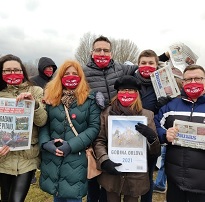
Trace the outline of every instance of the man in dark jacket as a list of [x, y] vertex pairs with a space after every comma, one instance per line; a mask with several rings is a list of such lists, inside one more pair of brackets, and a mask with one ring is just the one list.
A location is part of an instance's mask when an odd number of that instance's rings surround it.
[[[172, 145], [172, 143], [177, 136], [178, 131], [178, 127], [173, 127], [173, 123], [175, 119], [180, 120], [186, 121], [188, 126], [190, 124], [187, 122], [205, 123], [205, 93], [205, 72], [204, 68], [198, 65], [190, 65], [185, 68], [183, 75], [183, 88], [181, 98], [176, 98], [171, 101], [166, 105], [162, 107], [157, 115], [155, 115], [155, 122], [157, 130], [161, 143], [168, 143], [167, 148], [165, 160], [165, 171], [167, 175], [167, 183], [168, 187], [167, 192], [167, 202], [205, 202], [205, 188], [204, 184], [205, 180], [205, 163], [204, 159], [205, 155], [205, 150], [188, 147], [181, 146], [177, 145]], [[193, 135], [197, 135], [194, 132]]]
[[51, 58], [45, 57], [41, 57], [38, 64], [38, 69], [39, 75], [32, 77], [30, 79], [36, 86], [40, 86], [40, 87], [44, 88], [47, 83], [51, 80], [53, 75], [57, 69], [57, 67], [55, 63]]

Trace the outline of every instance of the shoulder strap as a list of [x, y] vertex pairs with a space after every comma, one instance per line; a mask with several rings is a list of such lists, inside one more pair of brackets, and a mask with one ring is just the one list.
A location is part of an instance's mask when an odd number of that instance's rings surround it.
[[67, 109], [65, 105], [64, 106], [64, 107], [68, 121], [69, 124], [75, 135], [78, 136], [78, 133], [72, 123]]

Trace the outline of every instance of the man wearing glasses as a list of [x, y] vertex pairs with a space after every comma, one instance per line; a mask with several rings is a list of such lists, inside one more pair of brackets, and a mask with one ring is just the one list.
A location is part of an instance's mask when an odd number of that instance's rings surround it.
[[205, 188], [204, 184], [205, 180], [205, 150], [186, 147], [176, 145], [172, 145], [172, 143], [176, 137], [179, 128], [173, 127], [173, 122], [175, 119], [190, 122], [201, 123], [205, 124], [205, 72], [204, 68], [198, 65], [191, 65], [186, 67], [183, 73], [183, 87], [182, 91], [181, 98], [176, 98], [171, 101], [166, 105], [162, 107], [157, 115], [155, 115], [155, 122], [157, 130], [161, 143], [167, 143], [167, 147], [165, 165], [165, 171], [167, 175], [167, 202], [205, 202]]
[[111, 100], [117, 93], [115, 89], [114, 88], [114, 84], [116, 80], [124, 75], [134, 75], [135, 70], [136, 72], [137, 66], [135, 65], [124, 65], [117, 62], [112, 59], [112, 55], [111, 51], [112, 47], [111, 43], [107, 37], [101, 36], [98, 38], [94, 40], [92, 47], [91, 56], [89, 61], [85, 67], [84, 66], [84, 71], [87, 79], [92, 90], [96, 91], [102, 92], [105, 98], [105, 105], [108, 105]]

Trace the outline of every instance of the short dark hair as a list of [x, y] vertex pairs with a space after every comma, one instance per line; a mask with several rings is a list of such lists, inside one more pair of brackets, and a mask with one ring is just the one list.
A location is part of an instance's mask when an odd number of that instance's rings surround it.
[[94, 44], [99, 41], [104, 41], [109, 43], [111, 48], [111, 44], [112, 45], [110, 40], [106, 37], [101, 35], [101, 36], [95, 39], [92, 45], [93, 49], [94, 48]]
[[205, 76], [205, 70], [202, 66], [193, 64], [194, 65], [190, 65], [185, 68], [183, 72], [183, 74], [187, 71], [200, 69], [200, 70], [204, 71], [203, 72]]
[[149, 49], [146, 50], [142, 51], [139, 56], [138, 59], [138, 65], [139, 63], [141, 58], [144, 57], [155, 57], [155, 59], [158, 66], [159, 60], [159, 59], [157, 55], [153, 50]]
[[20, 65], [23, 72], [24, 77], [24, 81], [28, 81], [30, 83], [28, 75], [25, 67], [22, 62], [20, 58], [11, 54], [7, 54], [7, 55], [1, 57], [0, 60], [0, 90], [4, 89], [5, 87], [6, 89], [7, 84], [3, 79], [2, 77], [3, 65], [5, 62], [10, 61], [17, 61]]

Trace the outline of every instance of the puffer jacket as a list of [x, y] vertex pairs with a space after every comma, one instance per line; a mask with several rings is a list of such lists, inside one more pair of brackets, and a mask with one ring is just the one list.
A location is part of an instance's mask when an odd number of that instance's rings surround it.
[[114, 84], [117, 79], [125, 75], [134, 75], [134, 73], [138, 67], [139, 66], [133, 65], [124, 65], [113, 61], [112, 59], [109, 64], [106, 68], [102, 69], [99, 68], [94, 62], [92, 58], [91, 57], [88, 63], [83, 69], [87, 80], [89, 84], [91, 89], [95, 92], [99, 91], [102, 92], [105, 98], [105, 105], [108, 106], [111, 100], [117, 93], [117, 92], [114, 88]]
[[[105, 188], [108, 192], [114, 192], [120, 194], [131, 195], [129, 196], [137, 197], [146, 193], [149, 189], [150, 185], [148, 172], [145, 173], [127, 172], [120, 173], [119, 175], [112, 175], [106, 172], [102, 172], [102, 174], [98, 176], [98, 180], [101, 186]], [[111, 109], [111, 107], [109, 107], [101, 113], [101, 129], [99, 134], [97, 138], [93, 143], [94, 147], [95, 155], [96, 153], [98, 169], [100, 169], [102, 164], [105, 160], [109, 159], [108, 154], [108, 116]], [[156, 130], [155, 125], [153, 120], [154, 116], [153, 112], [149, 111], [150, 110], [143, 109], [141, 113], [138, 115], [145, 116], [148, 118], [148, 126], [154, 130], [155, 132]], [[160, 152], [160, 143], [158, 138], [151, 144], [147, 143], [148, 145], [149, 152], [154, 155], [158, 155]]]
[[20, 93], [25, 92], [31, 92], [35, 100], [39, 103], [39, 107], [35, 110], [34, 111], [33, 127], [32, 134], [31, 147], [29, 150], [15, 151], [10, 151], [7, 155], [3, 156], [0, 157], [0, 173], [4, 173], [12, 175], [16, 175], [25, 173], [38, 168], [39, 166], [40, 161], [39, 154], [38, 135], [38, 131], [39, 127], [44, 125], [46, 123], [47, 119], [47, 112], [46, 112], [44, 104], [42, 102], [43, 93], [43, 89], [39, 87], [35, 86], [31, 86], [26, 82], [18, 86], [8, 85], [9, 86], [1, 91], [0, 92], [0, 97], [5, 98], [16, 98]]
[[39, 75], [31, 77], [30, 79], [36, 86], [40, 86], [40, 87], [44, 88], [45, 86], [53, 77], [49, 77], [44, 74], [44, 69], [49, 66], [52, 66], [53, 68], [53, 72], [54, 74], [57, 69], [57, 66], [56, 65], [52, 59], [45, 57], [41, 57], [43, 58], [40, 58], [38, 65], [38, 69]]
[[72, 103], [69, 109], [70, 118], [74, 126], [78, 133], [78, 136], [75, 136], [67, 120], [66, 114], [63, 105], [61, 104], [55, 107], [47, 105], [48, 119], [47, 124], [40, 129], [40, 134], [39, 138], [40, 146], [45, 143], [51, 140], [60, 138], [68, 142], [71, 148], [71, 152], [68, 156], [64, 157], [59, 157], [45, 150], [42, 150], [42, 159], [41, 166], [40, 185], [41, 189], [55, 196], [66, 198], [81, 198], [87, 194], [87, 160], [85, 151], [88, 146], [92, 143], [97, 136], [99, 132], [100, 128], [100, 108], [96, 104], [94, 95], [89, 95], [89, 96], [83, 105], [78, 106], [76, 102]]
[[[168, 143], [166, 152], [165, 165], [165, 170], [167, 175], [167, 179], [169, 180], [181, 189], [181, 190], [191, 192], [205, 194], [205, 188], [204, 184], [205, 180], [205, 163], [204, 159], [205, 155], [205, 150], [179, 146]], [[154, 118], [159, 137], [162, 143], [166, 142], [166, 130], [171, 127], [173, 127], [173, 123], [175, 119], [180, 120], [199, 123], [205, 123], [205, 94], [204, 96], [199, 97], [197, 101], [193, 102], [185, 98], [176, 98], [171, 101], [160, 109], [158, 114]]]

